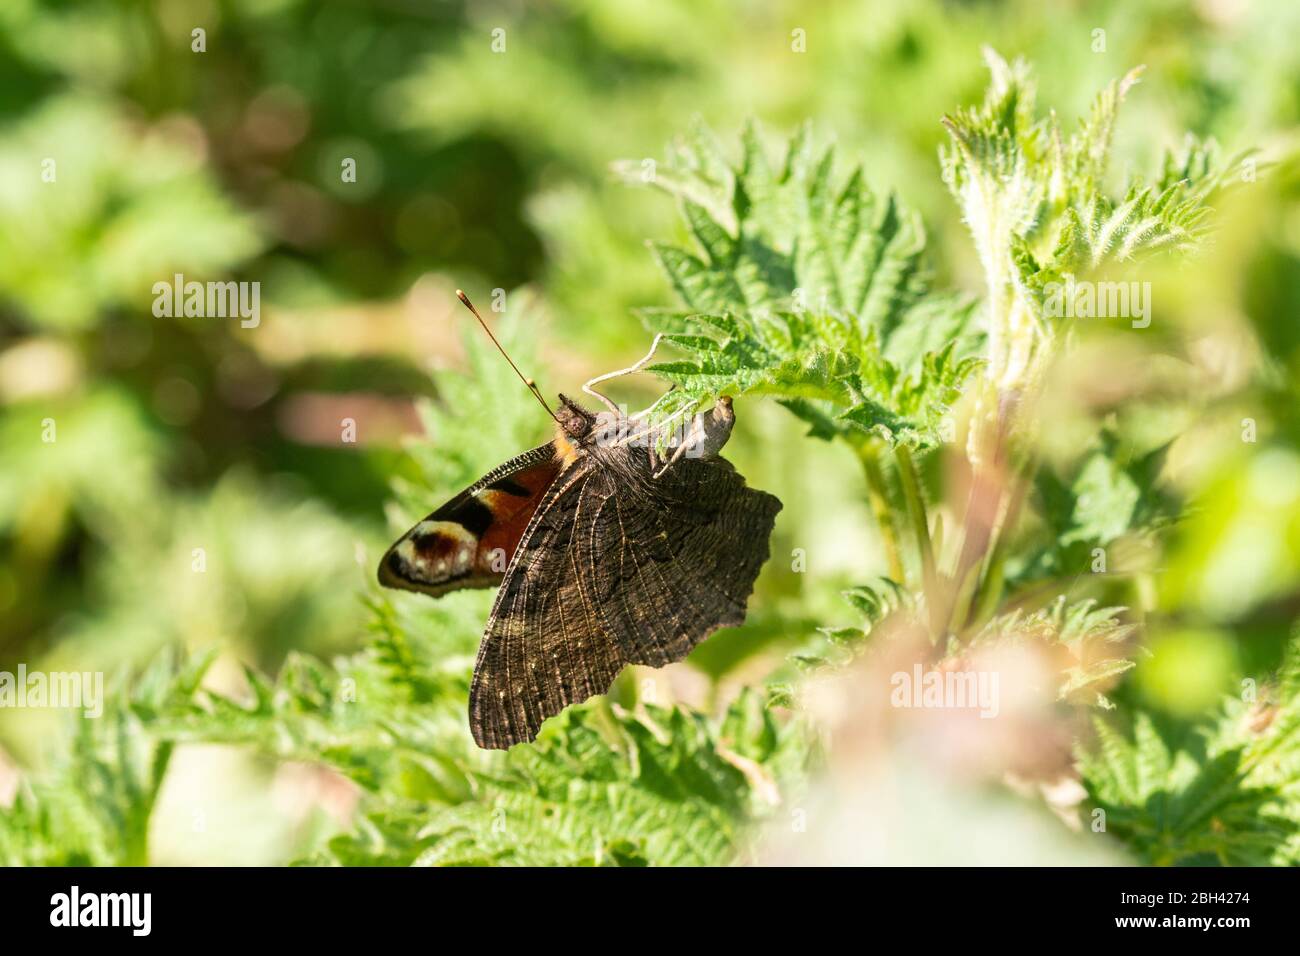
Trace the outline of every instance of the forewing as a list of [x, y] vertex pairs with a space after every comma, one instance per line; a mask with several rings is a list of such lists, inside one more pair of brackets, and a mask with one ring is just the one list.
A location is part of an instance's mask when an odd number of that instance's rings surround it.
[[469, 696], [469, 722], [478, 746], [498, 750], [535, 737], [543, 721], [570, 704], [605, 691], [624, 664], [615, 642], [599, 627], [588, 585], [579, 573], [575, 547], [583, 498], [594, 476], [585, 461], [562, 475], [542, 502], [523, 537], [494, 604], [479, 650]]
[[490, 587], [499, 584], [533, 515], [561, 470], [552, 443], [534, 448], [498, 467], [415, 525], [386, 551], [377, 574], [383, 586], [415, 591], [436, 597], [461, 588]]

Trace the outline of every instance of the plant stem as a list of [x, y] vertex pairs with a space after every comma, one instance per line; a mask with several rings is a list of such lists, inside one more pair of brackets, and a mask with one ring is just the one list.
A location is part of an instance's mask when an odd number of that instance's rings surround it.
[[906, 583], [898, 537], [888, 499], [888, 491], [877, 455], [877, 448], [865, 441], [854, 445], [866, 478], [868, 499], [878, 526], [891, 578], [901, 584]]
[[[971, 469], [971, 481], [963, 524], [962, 548], [953, 575], [956, 596], [944, 626], [959, 634], [973, 623], [992, 616], [1002, 595], [1005, 536], [1015, 526], [1032, 470], [1014, 470], [1013, 487], [1007, 488], [1008, 444], [1012, 418], [1021, 400], [1019, 392], [998, 395], [996, 419], [973, 421], [967, 445], [967, 456]], [[995, 421], [995, 429], [990, 443], [987, 428]]]
[[941, 597], [938, 592], [938, 584], [927, 513], [916, 468], [909, 449], [900, 443], [895, 448], [900, 480], [917, 543], [922, 571], [923, 583], [928, 603], [931, 608], [932, 625], [938, 622], [936, 615]]
[[956, 626], [960, 629], [968, 625], [975, 627], [982, 625], [992, 618], [1002, 597], [1004, 585], [1004, 570], [1006, 551], [1002, 538], [998, 539], [989, 555], [983, 575], [977, 588], [978, 601], [968, 621], [958, 621]]
[[991, 539], [976, 592], [978, 600], [969, 620], [957, 622], [959, 626], [983, 624], [993, 616], [1002, 597], [1004, 585], [1004, 568], [1008, 547], [1008, 538], [1015, 530], [1037, 466], [1037, 457], [1031, 454], [1017, 467], [1013, 464], [1012, 488], [1007, 496], [1005, 513], [1001, 515], [991, 533]]
[[124, 829], [124, 864], [130, 866], [149, 866], [149, 848], [148, 841], [150, 824], [157, 801], [175, 746], [173, 741], [164, 740], [157, 743], [152, 759], [146, 791], [138, 793], [139, 805], [132, 811]]

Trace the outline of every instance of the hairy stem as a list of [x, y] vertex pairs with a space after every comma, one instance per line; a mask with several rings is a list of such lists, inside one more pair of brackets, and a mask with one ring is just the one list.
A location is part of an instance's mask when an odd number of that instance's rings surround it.
[[898, 536], [888, 498], [888, 491], [878, 457], [878, 449], [866, 441], [854, 445], [866, 478], [868, 499], [877, 523], [891, 578], [900, 583], [905, 583], [905, 576]]
[[972, 616], [968, 622], [958, 622], [959, 627], [964, 624], [977, 625], [983, 624], [993, 616], [1002, 597], [1004, 584], [1004, 568], [1008, 547], [1008, 537], [1015, 529], [1037, 465], [1035, 456], [1031, 456], [1017, 469], [1005, 512], [994, 530], [988, 555], [985, 562], [977, 592], [979, 599]]
[[931, 607], [932, 627], [940, 623], [939, 605], [942, 600], [939, 590], [927, 513], [916, 468], [910, 451], [905, 445], [900, 444], [895, 447], [895, 455], [898, 466], [900, 480], [917, 543], [927, 604]]

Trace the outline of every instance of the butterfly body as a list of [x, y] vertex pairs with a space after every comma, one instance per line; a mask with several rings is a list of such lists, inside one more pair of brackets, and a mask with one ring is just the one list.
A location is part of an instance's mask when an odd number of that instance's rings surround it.
[[604, 692], [626, 664], [660, 666], [681, 659], [713, 630], [742, 623], [756, 576], [768, 556], [770, 535], [781, 504], [774, 496], [748, 487], [732, 466], [718, 455], [735, 419], [728, 399], [692, 421], [670, 462], [661, 461], [655, 449], [657, 435], [638, 431], [637, 421], [609, 413], [594, 414], [561, 395], [556, 438], [505, 463], [420, 522], [390, 548], [378, 569], [381, 584], [437, 596], [462, 587], [500, 586], [477, 656], [469, 703], [471, 731], [480, 747], [503, 748], [534, 738], [543, 721], [570, 704]]

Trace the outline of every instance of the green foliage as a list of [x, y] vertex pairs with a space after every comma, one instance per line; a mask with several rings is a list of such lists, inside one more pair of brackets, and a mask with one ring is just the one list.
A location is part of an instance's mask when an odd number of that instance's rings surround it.
[[1191, 250], [1204, 235], [1212, 196], [1226, 180], [1227, 167], [1218, 164], [1216, 147], [1190, 139], [1182, 155], [1166, 154], [1158, 180], [1150, 185], [1133, 178], [1118, 197], [1108, 192], [1107, 168], [1119, 108], [1139, 79], [1140, 67], [1104, 87], [1074, 134], [1063, 136], [1055, 112], [1041, 118], [1036, 115], [1036, 83], [1025, 60], [1009, 63], [988, 47], [983, 52], [992, 77], [982, 105], [958, 110], [944, 120], [952, 144], [940, 151], [944, 179], [960, 206], [984, 271], [988, 297], [989, 364], [992, 379], [1006, 389], [1034, 382], [1050, 349], [1057, 315], [1044, 302], [1044, 287], [1068, 276], [1089, 277], [1108, 261], [1124, 261], [1156, 250]]
[[467, 782], [474, 796], [439, 812], [387, 812], [371, 816], [356, 835], [335, 838], [319, 860], [351, 865], [379, 862], [424, 865], [705, 865], [732, 862], [745, 844], [744, 823], [766, 815], [779, 796], [770, 770], [795, 738], [790, 728], [781, 728], [755, 695], [747, 694], [736, 702], [718, 725], [684, 709], [647, 706], [634, 713], [598, 704], [569, 709], [534, 746], [514, 749], [493, 769], [468, 773]]
[[972, 646], [987, 644], [1003, 645], [1032, 642], [1040, 646], [1066, 651], [1068, 663], [1060, 670], [1061, 681], [1058, 691], [1059, 699], [1109, 708], [1114, 706], [1103, 694], [1118, 678], [1135, 666], [1137, 625], [1120, 619], [1125, 608], [1098, 607], [1093, 598], [1071, 603], [1062, 595], [1045, 608], [1032, 612], [1016, 609], [1000, 614], [980, 629], [970, 642]]
[[173, 742], [150, 731], [157, 714], [194, 694], [213, 654], [198, 655], [181, 665], [175, 653], [161, 655], [129, 690], [109, 696], [111, 702], [99, 719], [77, 719], [69, 750], [59, 753], [51, 770], [34, 781], [22, 784], [12, 806], [0, 818], [0, 862], [7, 866], [115, 866], [148, 864], [149, 822], [173, 752]]
[[[15, 533], [22, 521], [25, 504], [41, 496], [55, 500], [61, 508], [78, 512], [107, 532], [118, 531], [117, 517], [143, 506], [157, 490], [154, 475], [162, 451], [158, 436], [149, 426], [144, 413], [128, 394], [118, 388], [103, 388], [67, 403], [31, 402], [13, 404], [0, 422], [0, 446], [5, 448], [8, 467], [0, 471], [0, 531]], [[53, 443], [39, 440], [51, 419], [55, 427]], [[106, 471], [101, 465], [111, 454], [118, 466]]]
[[[10, 130], [0, 154], [0, 169], [7, 180], [31, 183], [27, 188], [0, 191], [0, 219], [41, 224], [39, 228], [0, 232], [0, 286], [30, 324], [62, 329], [94, 325], [106, 310], [128, 306], [149, 308], [153, 283], [180, 271], [197, 280], [221, 275], [258, 252], [262, 242], [250, 217], [236, 209], [199, 166], [194, 144], [162, 132], [142, 140], [103, 102], [69, 97], [46, 102], [40, 111]], [[94, 150], [80, 151], [87, 141], [95, 144]]]
[[1046, 530], [1037, 542], [1026, 542], [1019, 557], [1024, 566], [1016, 569], [1016, 575], [1024, 580], [1107, 570], [1095, 567], [1095, 553], [1128, 535], [1148, 535], [1169, 527], [1178, 513], [1178, 500], [1160, 483], [1160, 472], [1168, 452], [1168, 444], [1144, 452], [1126, 446], [1109, 428], [1101, 432], [1093, 446], [1073, 461], [1064, 476], [1048, 466], [1039, 469], [1033, 479]]
[[376, 605], [380, 633], [366, 650], [329, 666], [301, 654], [288, 660], [273, 684], [246, 667], [247, 692], [234, 698], [210, 690], [201, 682], [215, 655], [163, 655], [132, 685], [127, 705], [112, 708], [100, 721], [82, 720], [69, 756], [0, 818], [0, 859], [9, 864], [138, 864], [148, 862], [148, 823], [170, 757], [176, 746], [199, 743], [239, 744], [279, 760], [302, 761], [335, 769], [365, 791], [356, 831], [334, 838], [309, 861], [350, 865], [467, 864], [575, 865], [718, 864], [733, 861], [745, 846], [749, 825], [769, 814], [797, 778], [801, 733], [797, 725], [780, 725], [755, 694], [745, 693], [716, 722], [687, 709], [643, 706], [629, 712], [600, 700], [573, 708], [547, 727], [539, 743], [501, 755], [476, 752], [464, 727], [463, 705], [470, 661], [465, 657], [440, 666], [427, 641], [417, 647], [410, 634], [439, 632], [424, 620], [407, 635], [389, 607]]
[[[0, 99], [6, 106], [0, 201], [0, 639], [6, 658], [137, 672], [112, 680], [104, 717], [48, 731], [34, 712], [4, 712], [0, 780], [0, 863], [133, 865], [156, 860], [181, 753], [222, 744], [268, 767], [305, 762], [358, 797], [353, 816], [284, 841], [273, 859], [326, 864], [637, 864], [746, 862], [755, 824], [788, 808], [819, 753], [802, 724], [800, 674], [873, 652], [891, 617], [930, 623], [932, 584], [966, 586], [950, 623], [935, 625], [936, 653], [957, 659], [973, 647], [1029, 643], [1059, 662], [1056, 710], [1107, 709], [1078, 760], [1093, 806], [1107, 809], [1109, 834], [1141, 862], [1297, 863], [1294, 657], [1263, 703], [1177, 720], [1136, 697], [1147, 626], [1205, 624], [1246, 658], [1290, 628], [1300, 551], [1294, 384], [1282, 371], [1298, 366], [1294, 158], [1274, 183], [1240, 191], [1248, 226], [1172, 284], [1154, 331], [1117, 342], [1147, 357], [1211, 366], [1158, 441], [1136, 442], [1112, 421], [1148, 413], [1143, 397], [1041, 423], [1069, 452], [1039, 459], [1032, 428], [1016, 432], [1012, 455], [963, 459], [947, 425], [988, 426], [998, 392], [1033, 398], [1067, 328], [1043, 309], [1046, 285], [1196, 252], [1235, 169], [1210, 140], [1265, 141], [1296, 120], [1295, 6], [1271, 1], [1178, 22], [1174, 45], [1166, 6], [1136, 2], [1104, 58], [1082, 49], [1097, 10], [888, 2], [868, 17], [799, 9], [814, 55], [782, 58], [789, 3], [739, 18], [729, 9], [601, 1], [522, 8], [509, 22], [509, 57], [495, 56], [468, 4], [427, 9], [218, 2], [207, 56], [190, 54], [186, 29], [145, 7], [70, 11], [37, 1], [3, 5]], [[686, 673], [702, 709], [637, 704], [632, 681], [551, 721], [537, 743], [503, 755], [478, 752], [465, 729], [464, 699], [490, 594], [358, 599], [386, 530], [401, 530], [502, 459], [541, 439], [548, 422], [474, 331], [462, 374], [424, 371], [458, 353], [436, 301], [455, 286], [509, 288], [538, 280], [551, 321], [515, 307], [488, 320], [548, 394], [547, 366], [590, 375], [645, 348], [629, 307], [677, 301], [641, 316], [678, 354], [657, 368], [675, 387], [655, 407], [661, 420], [729, 395], [772, 396], [824, 438], [844, 438], [865, 476], [881, 553], [851, 535], [853, 475], [838, 448], [755, 439], [767, 410], [745, 408], [728, 453], [751, 481], [787, 499], [773, 549], [808, 548], [808, 574], [765, 570], [745, 628], [711, 637]], [[693, 109], [722, 124], [750, 109], [781, 125], [812, 115], [843, 144], [832, 152], [803, 129], [776, 163], [751, 127], [734, 159], [697, 123], [657, 168], [638, 158], [622, 170], [673, 195], [684, 225], [644, 256], [643, 237], [665, 234], [671, 209], [603, 180], [610, 154], [645, 156]], [[173, 273], [263, 281], [263, 327], [152, 318], [148, 289]], [[1039, 110], [1029, 68], [987, 54], [993, 80], [982, 104], [936, 120], [979, 82], [974, 38], [993, 34], [1043, 67], [1043, 88], [1071, 107], [1116, 63], [1151, 62], [1152, 95], [1134, 96], [1135, 72], [1104, 86], [1073, 131]], [[966, 467], [993, 460], [1029, 491], [960, 582], [960, 556], [980, 527], [963, 525]], [[397, 418], [407, 395], [437, 393], [418, 409], [427, 435], [400, 458], [366, 414], [360, 447], [330, 448], [310, 429], [376, 401]], [[1153, 574], [1089, 574], [1092, 551], [1138, 539], [1151, 549]], [[1113, 171], [1172, 127], [1199, 131], [1144, 178]], [[967, 229], [985, 285], [979, 302], [954, 291], [973, 272], [960, 247]], [[1272, 379], [1232, 348], [1237, 337], [1262, 342]], [[339, 181], [341, 157], [358, 158], [358, 182]], [[1242, 417], [1259, 423], [1259, 446], [1240, 439]], [[943, 178], [926, 173], [944, 135]], [[47, 157], [57, 159], [57, 184], [39, 181]], [[930, 802], [925, 833], [945, 832]]]
[[1096, 740], [1079, 751], [1080, 770], [1089, 798], [1080, 810], [1087, 824], [1093, 809], [1105, 810], [1106, 832], [1124, 841], [1141, 861], [1159, 865], [1297, 865], [1300, 861], [1300, 665], [1300, 640], [1292, 642], [1287, 660], [1270, 695], [1257, 704], [1229, 697], [1218, 713], [1188, 724], [1139, 708], [1119, 718], [1096, 718]]
[[[917, 447], [930, 447], [941, 442], [941, 421], [977, 363], [978, 338], [970, 331], [974, 305], [931, 292], [923, 263], [924, 235], [918, 217], [892, 196], [880, 198], [868, 188], [860, 168], [839, 183], [832, 147], [817, 153], [807, 127], [791, 140], [782, 166], [772, 167], [754, 125], [744, 131], [741, 164], [732, 167], [708, 130], [698, 124], [691, 134], [678, 141], [653, 183], [678, 198], [696, 251], [660, 243], [651, 248], [686, 309], [645, 312], [646, 321], [689, 357], [652, 367], [676, 386], [654, 409], [661, 419], [687, 413], [725, 394], [769, 394], [810, 424], [817, 437], [845, 436], [861, 442], [867, 435]], [[636, 164], [623, 164], [625, 178], [640, 182]]]
[[[859, 585], [842, 592], [841, 597], [863, 616], [857, 624], [818, 628], [818, 639], [809, 643], [791, 656], [791, 660], [801, 672], [815, 672], [824, 668], [842, 667], [869, 648], [868, 639], [877, 625], [894, 615], [914, 613], [915, 607], [915, 596], [901, 584], [887, 577], [881, 577], [866, 584]], [[776, 699], [786, 706], [793, 689], [783, 684], [775, 687]]]
[[1190, 249], [1205, 235], [1209, 199], [1225, 182], [1226, 170], [1217, 157], [1217, 147], [1189, 138], [1182, 154], [1165, 153], [1159, 178], [1148, 186], [1135, 178], [1117, 198], [1107, 192], [1107, 168], [1119, 108], [1142, 74], [1141, 67], [1110, 83], [1098, 94], [1088, 115], [1068, 137], [1063, 136], [1054, 112], [1041, 119], [1035, 114], [1036, 84], [1027, 63], [1020, 59], [1010, 64], [988, 48], [984, 54], [991, 73], [990, 87], [981, 106], [959, 110], [945, 120], [953, 145], [941, 151], [944, 178], [961, 205], [986, 270], [991, 276], [1003, 272], [1008, 254], [1051, 252], [1053, 266], [1061, 270], [1095, 270], [1105, 259], [1126, 260], [1156, 249]]

